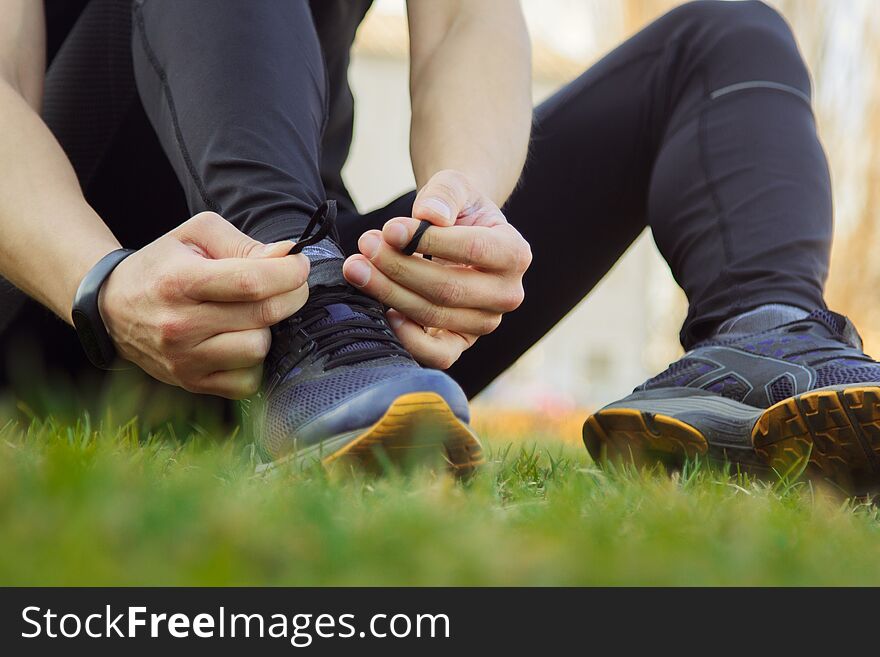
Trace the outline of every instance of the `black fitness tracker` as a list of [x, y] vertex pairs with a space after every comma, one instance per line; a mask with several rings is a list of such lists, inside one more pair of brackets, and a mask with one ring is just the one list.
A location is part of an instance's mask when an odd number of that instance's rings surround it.
[[74, 326], [86, 355], [95, 366], [102, 369], [109, 369], [115, 359], [116, 351], [99, 311], [98, 301], [99, 293], [103, 284], [117, 265], [135, 251], [128, 249], [118, 249], [107, 254], [92, 267], [82, 280], [76, 293], [71, 314]]

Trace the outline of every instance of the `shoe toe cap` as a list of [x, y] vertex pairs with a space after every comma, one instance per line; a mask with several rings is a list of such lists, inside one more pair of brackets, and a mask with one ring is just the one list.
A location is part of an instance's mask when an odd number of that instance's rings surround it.
[[456, 416], [465, 423], [469, 422], [469, 409], [466, 396], [456, 382], [442, 371], [391, 365], [377, 368], [342, 370], [324, 377], [286, 388], [267, 401], [266, 419], [262, 432], [262, 442], [265, 452], [274, 457], [290, 450], [295, 443], [299, 449], [316, 444], [331, 437], [371, 426], [381, 418], [396, 399], [403, 395], [418, 392], [433, 392], [442, 397]]

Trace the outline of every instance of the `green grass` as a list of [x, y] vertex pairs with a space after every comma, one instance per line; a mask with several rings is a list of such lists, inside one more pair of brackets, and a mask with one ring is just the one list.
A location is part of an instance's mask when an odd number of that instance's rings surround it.
[[490, 463], [466, 485], [427, 472], [372, 478], [337, 472], [283, 470], [268, 477], [254, 477], [247, 437], [224, 437], [198, 428], [186, 436], [168, 427], [145, 434], [140, 422], [90, 421], [87, 415], [65, 422], [10, 413], [0, 435], [0, 585], [477, 585], [880, 584], [880, 516], [873, 506], [832, 498], [805, 484], [757, 482], [704, 466], [691, 465], [680, 475], [622, 469], [610, 473], [592, 466], [584, 450], [550, 441], [510, 447], [502, 436], [489, 437]]

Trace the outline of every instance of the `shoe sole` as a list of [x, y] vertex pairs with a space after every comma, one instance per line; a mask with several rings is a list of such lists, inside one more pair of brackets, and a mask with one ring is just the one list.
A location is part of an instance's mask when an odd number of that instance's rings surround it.
[[[726, 430], [742, 433], [741, 444], [747, 441], [752, 450], [717, 443], [717, 426], [707, 423], [716, 440], [710, 440], [709, 432], [671, 415], [648, 410], [644, 407], [664, 408], [664, 400], [640, 403], [641, 408], [611, 407], [599, 411], [588, 418], [583, 429], [584, 444], [595, 461], [624, 458], [640, 464], [659, 460], [676, 463], [700, 456], [771, 470], [784, 477], [804, 471], [811, 478], [830, 481], [849, 492], [865, 493], [880, 489], [880, 386], [836, 386], [812, 391], [783, 400], [765, 410], [755, 409], [727, 422]], [[727, 418], [715, 417], [716, 422]]]
[[390, 468], [407, 469], [417, 466], [441, 464], [458, 477], [468, 477], [484, 462], [482, 445], [473, 430], [456, 416], [442, 396], [433, 392], [417, 392], [403, 395], [394, 400], [382, 417], [369, 427], [331, 438], [311, 447], [258, 467], [258, 473], [286, 463], [302, 464], [318, 461], [325, 466], [336, 464], [352, 465], [371, 472], [381, 473]]
[[626, 458], [640, 465], [654, 460], [667, 461], [679, 461], [707, 454], [708, 442], [700, 431], [686, 423], [666, 415], [634, 409], [615, 408], [596, 412], [588, 418], [583, 429], [583, 439], [589, 453], [596, 462]]
[[783, 472], [807, 461], [810, 475], [835, 482], [848, 490], [863, 492], [876, 490], [880, 484], [880, 387], [847, 387], [843, 389], [814, 391], [784, 400], [767, 409], [758, 419], [752, 432], [752, 439], [756, 453], [778, 472]]

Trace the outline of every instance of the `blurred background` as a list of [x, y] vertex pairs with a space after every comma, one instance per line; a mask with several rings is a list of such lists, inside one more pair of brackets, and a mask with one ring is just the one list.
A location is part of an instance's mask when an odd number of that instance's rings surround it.
[[[571, 314], [477, 399], [475, 413], [480, 423], [500, 424], [505, 433], [534, 433], [548, 421], [565, 434], [578, 438], [585, 411], [618, 398], [679, 356], [678, 332], [687, 304], [646, 230], [621, 261]], [[880, 351], [880, 304], [876, 303], [873, 283], [880, 282], [880, 264], [873, 251], [880, 242], [880, 12], [877, 0], [769, 0], [790, 22], [814, 77], [814, 103], [821, 137], [830, 158], [835, 196], [836, 237], [828, 298], [831, 307], [852, 317], [862, 332], [868, 351]], [[415, 186], [409, 158], [408, 40], [404, 0], [378, 0], [358, 32], [350, 78], [356, 101], [354, 145], [344, 176], [361, 210], [374, 208]], [[533, 97], [536, 105], [645, 24], [680, 3], [673, 0], [524, 0], [523, 5], [533, 41]]]

